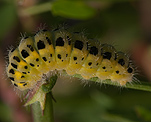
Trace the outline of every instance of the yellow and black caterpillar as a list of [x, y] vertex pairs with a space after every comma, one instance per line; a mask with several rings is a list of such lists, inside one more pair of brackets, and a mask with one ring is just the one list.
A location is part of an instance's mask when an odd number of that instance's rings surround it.
[[65, 29], [57, 29], [50, 31], [44, 29], [39, 31], [32, 37], [24, 37], [17, 48], [9, 51], [9, 62], [6, 69], [7, 74], [11, 81], [15, 87], [21, 90], [31, 89], [35, 87], [36, 83], [41, 80], [43, 75], [48, 73], [54, 70], [65, 70], [68, 75], [80, 74], [84, 79], [89, 79], [93, 77], [98, 77], [100, 80], [111, 79], [112, 82], [117, 82], [121, 85], [125, 85], [128, 82], [132, 82], [134, 75], [134, 68], [133, 68], [129, 58], [125, 53], [121, 52], [117, 52], [114, 47], [108, 44], [99, 44], [94, 43], [94, 40], [90, 40], [86, 38], [83, 34], [76, 32], [72, 33]]

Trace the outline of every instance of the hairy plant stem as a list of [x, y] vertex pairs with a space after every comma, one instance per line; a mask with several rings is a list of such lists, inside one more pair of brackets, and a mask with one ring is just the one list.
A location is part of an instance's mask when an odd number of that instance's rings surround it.
[[32, 104], [32, 110], [34, 122], [54, 122], [53, 111], [52, 94], [51, 92], [47, 93], [46, 94], [45, 108], [43, 112], [42, 110], [39, 102], [34, 102], [36, 103]]
[[52, 10], [51, 9], [51, 3], [49, 2], [45, 2], [47, 3], [44, 3], [36, 5], [33, 6], [22, 10], [22, 14], [25, 15], [34, 15], [38, 14]]
[[27, 103], [31, 104], [30, 103], [32, 104], [32, 109], [34, 122], [54, 122], [53, 113], [53, 102], [52, 102], [54, 99], [52, 93], [52, 89], [54, 86], [57, 80], [57, 75], [55, 75], [53, 76], [48, 79], [46, 79], [46, 83], [44, 84], [40, 87], [35, 95], [32, 100]]
[[[147, 82], [143, 82], [139, 81], [140, 82], [136, 83], [131, 82], [133, 83], [128, 83], [124, 86], [121, 87], [123, 87], [133, 89], [146, 91], [150, 91], [151, 93], [151, 83]], [[95, 77], [93, 78], [91, 78], [90, 81], [93, 81], [99, 83], [107, 84], [116, 86], [120, 86], [121, 88], [120, 84], [119, 84], [116, 82], [111, 82], [113, 81], [106, 79], [108, 80], [101, 81], [97, 78]], [[81, 79], [84, 79], [78, 74], [77, 74], [73, 76]]]

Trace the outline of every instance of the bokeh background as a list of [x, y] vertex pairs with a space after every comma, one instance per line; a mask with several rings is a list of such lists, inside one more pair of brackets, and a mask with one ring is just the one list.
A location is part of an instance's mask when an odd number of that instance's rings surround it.
[[[14, 91], [9, 79], [5, 75], [5, 69], [7, 58], [8, 50], [12, 46], [17, 47], [22, 35], [33, 35], [37, 29], [45, 26], [48, 28], [53, 29], [59, 26], [66, 26], [75, 31], [82, 31], [90, 38], [96, 38], [103, 43], [108, 43], [114, 45], [117, 50], [125, 52], [129, 54], [135, 63], [139, 73], [137, 77], [140, 82], [151, 82], [151, 0], [99, 0], [95, 1], [87, 0], [65, 0], [53, 0], [55, 1], [47, 0], [0, 0], [0, 78], [0, 121], [5, 122], [32, 122], [32, 112], [30, 111], [30, 107], [24, 107], [19, 95]], [[79, 80], [75, 78], [71, 79], [63, 76], [57, 80], [57, 83], [52, 91], [57, 102], [54, 105], [54, 110], [55, 122], [135, 122], [147, 122], [151, 121], [151, 93], [149, 92], [117, 87], [108, 85], [102, 85], [91, 82], [88, 84], [84, 84]]]

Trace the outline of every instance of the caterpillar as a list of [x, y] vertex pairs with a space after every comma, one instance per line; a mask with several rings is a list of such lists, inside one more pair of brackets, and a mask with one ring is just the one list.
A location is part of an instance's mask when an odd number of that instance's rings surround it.
[[56, 29], [51, 31], [44, 29], [40, 30], [33, 36], [27, 36], [22, 38], [19, 45], [16, 49], [10, 50], [8, 55], [9, 59], [8, 64], [6, 68], [6, 72], [12, 83], [15, 87], [22, 91], [34, 88], [37, 82], [41, 80], [44, 74], [48, 74], [50, 71], [59, 70], [65, 70], [67, 74], [71, 76], [75, 74], [80, 74], [83, 78], [87, 80], [94, 77], [98, 77], [100, 80], [111, 79], [112, 82], [116, 82], [123, 86], [128, 82], [132, 82], [135, 72], [131, 62], [129, 58], [125, 53], [116, 51], [116, 50], [112, 45], [106, 44], [95, 43], [93, 39], [88, 39], [82, 34], [78, 32], [70, 32], [66, 29], [59, 28], [61, 29]]

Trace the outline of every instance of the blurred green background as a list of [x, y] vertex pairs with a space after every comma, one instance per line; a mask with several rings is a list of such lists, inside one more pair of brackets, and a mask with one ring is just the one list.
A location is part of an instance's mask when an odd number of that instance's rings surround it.
[[[48, 28], [53, 29], [59, 26], [67, 26], [72, 31], [82, 31], [90, 38], [95, 38], [99, 40], [103, 43], [108, 43], [114, 45], [116, 49], [131, 54], [140, 69], [140, 76], [137, 78], [141, 81], [149, 82], [151, 73], [150, 60], [146, 60], [143, 56], [137, 61], [133, 55], [133, 49], [135, 52], [135, 45], [140, 44], [149, 45], [139, 49], [143, 53], [143, 49], [147, 50], [149, 49], [151, 32], [151, 4], [150, 0], [99, 0], [95, 1], [87, 0], [58, 0], [54, 1], [48, 0], [0, 0], [0, 47], [0, 54], [1, 58], [0, 63], [1, 67], [0, 72], [1, 72], [0, 87], [0, 121], [5, 122], [28, 122], [32, 121], [32, 116], [28, 106], [28, 108], [23, 107], [23, 103], [19, 102], [20, 100], [13, 89], [9, 81], [4, 74], [7, 51], [13, 44], [14, 48], [18, 45], [21, 35], [34, 35], [38, 27], [41, 28], [45, 26]], [[91, 82], [89, 84], [81, 83], [82, 81], [75, 78], [63, 77], [63, 76], [57, 80], [57, 83], [52, 91], [57, 102], [54, 105], [55, 122], [147, 122], [151, 121], [151, 93], [149, 92], [140, 91], [107, 85], [99, 84]], [[147, 64], [148, 69], [138, 61], [145, 60], [144, 64]], [[151, 57], [151, 53], [148, 51], [145, 55], [150, 55], [147, 57]], [[20, 97], [20, 93], [18, 93]]]

